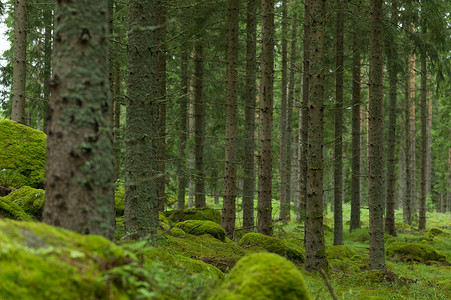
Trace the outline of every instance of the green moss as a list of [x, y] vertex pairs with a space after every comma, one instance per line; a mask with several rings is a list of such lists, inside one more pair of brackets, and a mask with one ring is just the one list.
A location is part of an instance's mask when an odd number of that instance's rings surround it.
[[446, 257], [438, 252], [434, 247], [428, 245], [415, 243], [396, 243], [390, 245], [386, 250], [386, 255], [400, 261], [413, 261], [425, 263], [426, 262], [442, 261], [446, 261]]
[[197, 236], [186, 234], [185, 235], [177, 237], [176, 236], [166, 235], [158, 240], [158, 246], [172, 253], [181, 255], [202, 261], [212, 265], [224, 272], [233, 267], [239, 259], [249, 252], [234, 243], [226, 243], [222, 242], [208, 234]]
[[15, 190], [7, 196], [5, 198], [17, 204], [28, 214], [41, 221], [43, 209], [45, 194], [44, 190], [40, 189], [36, 189], [26, 186], [24, 186]]
[[349, 259], [354, 257], [357, 253], [346, 245], [337, 245], [330, 247], [326, 248], [326, 257], [329, 259]]
[[11, 185], [14, 186], [25, 185], [37, 188], [43, 188], [44, 178], [44, 173], [46, 154], [46, 135], [42, 132], [9, 120], [0, 120], [0, 170], [6, 169], [11, 171], [20, 170], [19, 174], [14, 178]]
[[429, 230], [427, 234], [432, 237], [440, 236], [443, 237], [447, 237], [451, 236], [451, 234], [439, 228], [434, 227]]
[[220, 224], [221, 222], [221, 215], [220, 211], [213, 208], [196, 208], [184, 210], [178, 210], [168, 211], [164, 213], [168, 218], [174, 222], [190, 220], [208, 220]]
[[278, 254], [285, 257], [290, 260], [296, 263], [304, 263], [304, 258], [303, 249], [294, 244], [288, 243], [278, 238], [272, 237], [257, 233], [248, 233], [242, 237], [239, 243], [240, 246], [246, 249], [256, 251], [266, 251]]
[[114, 191], [115, 195], [115, 208], [116, 216], [119, 217], [124, 215], [124, 198], [125, 188], [123, 185], [119, 185], [121, 186], [116, 187]]
[[159, 216], [160, 228], [163, 230], [169, 230], [170, 226], [171, 228], [171, 223], [169, 219], [163, 214], [165, 213], [159, 212]]
[[0, 219], [3, 218], [26, 221], [32, 221], [32, 218], [18, 205], [5, 197], [0, 197]]
[[353, 232], [346, 235], [346, 239], [348, 239], [354, 242], [367, 243], [369, 240], [369, 232], [368, 228], [363, 228], [353, 231]]
[[279, 255], [268, 253], [257, 253], [242, 258], [226, 277], [224, 281], [212, 294], [209, 299], [247, 299], [266, 299], [271, 300], [288, 299], [312, 299], [307, 290], [302, 274], [297, 270], [296, 266]]
[[175, 227], [170, 230], [170, 235], [174, 237], [182, 237], [186, 235], [186, 233], [181, 229], [177, 227]]
[[190, 234], [197, 235], [209, 234], [214, 237], [221, 241], [225, 242], [225, 237], [226, 235], [224, 229], [218, 224], [211, 221], [205, 220], [188, 220], [176, 224], [176, 227], [180, 228], [185, 232]]

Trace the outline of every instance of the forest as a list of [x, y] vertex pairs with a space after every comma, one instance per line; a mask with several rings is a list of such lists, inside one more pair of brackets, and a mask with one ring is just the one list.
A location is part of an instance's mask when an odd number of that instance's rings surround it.
[[0, 43], [8, 45], [0, 60], [0, 299], [331, 299], [451, 299], [451, 2], [447, 0], [279, 0], [0, 0], [0, 20], [5, 31]]

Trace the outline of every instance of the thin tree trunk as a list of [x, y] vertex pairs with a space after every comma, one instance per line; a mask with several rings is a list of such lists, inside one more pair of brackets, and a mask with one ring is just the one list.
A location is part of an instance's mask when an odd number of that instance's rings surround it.
[[274, 0], [262, 0], [262, 41], [261, 64], [261, 81], [260, 122], [259, 138], [260, 156], [258, 174], [259, 197], [258, 198], [258, 232], [267, 235], [272, 235], [272, 164], [272, 136], [273, 102], [273, 82], [274, 34]]
[[27, 22], [27, 0], [14, 0], [14, 44], [13, 48], [14, 56], [13, 81], [12, 86], [12, 103], [11, 120], [25, 125], [26, 76], [26, 68], [27, 32], [26, 28]]
[[[363, 206], [367, 204], [366, 201], [365, 187], [366, 181], [366, 160], [365, 162], [366, 154], [366, 150], [364, 146], [366, 145], [364, 138], [366, 135], [364, 131], [365, 125], [366, 122], [365, 117], [366, 116], [365, 111], [365, 106], [362, 102], [361, 99], [360, 110], [360, 175], [359, 173], [360, 179], [360, 206]], [[362, 75], [360, 78], [360, 88], [362, 85]], [[360, 64], [360, 72], [361, 68], [362, 64]]]
[[343, 187], [342, 183], [343, 179], [343, 108], [343, 63], [344, 59], [343, 54], [344, 23], [343, 12], [343, 4], [341, 0], [337, 0], [337, 17], [336, 40], [336, 53], [335, 88], [335, 124], [334, 163], [334, 245], [343, 245], [343, 222], [342, 209]]
[[411, 180], [411, 200], [412, 212], [415, 216], [418, 210], [417, 207], [417, 198], [416, 175], [416, 153], [415, 130], [415, 103], [416, 99], [415, 82], [415, 54], [411, 54], [410, 77], [410, 128], [411, 148], [410, 161], [411, 167], [410, 165], [411, 174], [410, 172]]
[[43, 91], [44, 97], [43, 114], [44, 124], [43, 128], [45, 133], [48, 133], [47, 119], [50, 94], [50, 84], [51, 68], [52, 46], [52, 37], [53, 19], [52, 10], [47, 7], [44, 11], [44, 17], [43, 15], [45, 25], [44, 42], [44, 70], [43, 74], [44, 78], [44, 84]]
[[180, 98], [180, 108], [179, 131], [179, 145], [178, 176], [178, 192], [177, 209], [185, 209], [185, 192], [187, 183], [186, 168], [186, 148], [187, 134], [188, 108], [187, 108], [189, 99], [188, 90], [188, 52], [186, 47], [182, 48], [181, 61], [181, 86], [182, 94]]
[[195, 150], [195, 204], [196, 208], [205, 207], [206, 205], [204, 178], [203, 160], [204, 144], [204, 130], [205, 126], [204, 121], [203, 86], [203, 44], [201, 40], [196, 41], [194, 56], [195, 65], [194, 101], [194, 110], [195, 118], [194, 122]]
[[308, 89], [308, 126], [307, 130], [308, 134], [307, 169], [307, 180], [306, 184], [307, 194], [306, 226], [305, 245], [306, 252], [305, 261], [305, 269], [309, 271], [321, 269], [326, 264], [325, 251], [325, 245], [323, 223], [323, 176], [324, 172], [323, 151], [323, 130], [324, 94], [324, 46], [325, 14], [325, 0], [310, 0], [310, 18], [309, 26], [310, 24], [309, 70], [307, 74], [309, 78]]
[[[411, 191], [412, 193], [411, 182], [412, 177], [411, 174], [411, 166], [410, 157], [411, 153], [410, 122], [410, 85], [410, 76], [408, 75], [405, 82], [405, 99], [404, 106], [405, 124], [404, 128], [405, 132], [405, 171], [406, 176], [405, 185], [405, 193], [404, 210], [405, 222], [410, 225], [412, 224], [412, 206]], [[410, 60], [408, 56], [406, 59], [406, 74], [410, 74]]]
[[42, 28], [39, 28], [39, 36], [37, 50], [38, 54], [37, 63], [37, 90], [36, 97], [37, 95], [36, 112], [36, 128], [37, 130], [41, 130], [42, 110], [41, 84], [42, 64]]
[[237, 124], [237, 100], [238, 74], [237, 70], [238, 62], [238, 47], [239, 13], [239, 0], [228, 0], [228, 36], [227, 59], [227, 67], [226, 112], [225, 158], [224, 181], [224, 194], [223, 203], [221, 224], [229, 238], [233, 239], [235, 229], [236, 209], [236, 146]]
[[245, 101], [245, 118], [246, 128], [245, 127], [244, 160], [243, 205], [243, 226], [245, 230], [253, 231], [254, 225], [254, 205], [255, 183], [255, 165], [254, 160], [255, 138], [254, 140], [255, 125], [256, 87], [256, 77], [257, 65], [256, 54], [257, 32], [257, 14], [258, 0], [249, 0], [247, 3], [247, 29], [246, 46], [246, 78]]
[[[194, 141], [195, 126], [194, 105], [195, 107], [194, 92], [194, 73], [191, 73], [190, 78], [189, 106], [189, 139]], [[188, 206], [190, 208], [194, 207], [195, 187], [194, 178], [195, 174], [194, 169], [194, 147], [191, 146], [189, 150], [189, 179], [188, 183], [189, 187]]]
[[433, 104], [432, 99], [433, 95], [433, 91], [431, 86], [432, 82], [430, 81], [429, 91], [428, 108], [428, 125], [427, 132], [428, 130], [427, 136], [428, 142], [427, 140], [427, 145], [426, 149], [427, 153], [427, 168], [426, 191], [427, 195], [431, 195], [432, 187], [432, 153], [431, 149], [432, 141], [432, 110]]
[[129, 0], [128, 49], [128, 61], [126, 127], [125, 180], [125, 203], [124, 220], [126, 234], [131, 238], [143, 238], [150, 234], [152, 237], [156, 234], [158, 222], [158, 206], [156, 184], [156, 178], [158, 174], [157, 164], [158, 108], [156, 89], [156, 51], [155, 47], [156, 41], [155, 31], [149, 30], [141, 30], [139, 29], [156, 25], [155, 1]]
[[420, 182], [420, 192], [419, 215], [419, 231], [426, 230], [426, 195], [427, 191], [426, 189], [427, 157], [427, 153], [426, 149], [427, 145], [427, 90], [426, 81], [427, 77], [426, 60], [426, 50], [423, 48], [421, 52], [421, 155]]

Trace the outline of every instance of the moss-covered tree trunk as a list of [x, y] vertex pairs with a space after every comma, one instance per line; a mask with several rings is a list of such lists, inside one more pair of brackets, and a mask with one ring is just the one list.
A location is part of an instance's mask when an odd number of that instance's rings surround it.
[[426, 149], [427, 145], [427, 85], [426, 87], [427, 75], [426, 51], [423, 45], [421, 52], [421, 106], [421, 141], [420, 180], [420, 192], [419, 215], [419, 225], [418, 229], [421, 231], [426, 229], [426, 195], [427, 191], [426, 189], [427, 157], [427, 153]]
[[157, 189], [158, 207], [159, 211], [164, 211], [166, 195], [165, 194], [165, 181], [166, 141], [166, 68], [166, 0], [155, 0], [155, 11], [157, 27], [156, 32], [157, 62], [156, 68], [157, 76], [157, 99], [159, 110], [158, 133], [158, 168]]
[[280, 153], [280, 204], [279, 219], [285, 222], [290, 219], [290, 203], [289, 194], [287, 194], [287, 177], [288, 173], [287, 166], [287, 156], [289, 152], [287, 145], [288, 138], [287, 135], [287, 113], [288, 109], [287, 102], [287, 68], [288, 64], [287, 61], [288, 53], [287, 48], [288, 44], [287, 35], [287, 0], [282, 0], [281, 38], [281, 119], [280, 130], [281, 130]]
[[[361, 196], [361, 188], [360, 184], [361, 180], [361, 138], [362, 140], [361, 131], [361, 75], [360, 52], [359, 25], [355, 19], [353, 22], [353, 46], [352, 50], [353, 54], [352, 77], [352, 164], [351, 187], [351, 208], [350, 231], [351, 232], [361, 227], [360, 218]], [[361, 4], [361, 1], [356, 1], [356, 8], [353, 10], [357, 13], [359, 4]]]
[[325, 0], [310, 0], [310, 33], [308, 82], [308, 126], [307, 131], [308, 135], [307, 160], [307, 180], [306, 184], [307, 194], [307, 198], [305, 247], [306, 251], [305, 270], [318, 270], [326, 264], [323, 222], [323, 176], [324, 172], [323, 151], [323, 124], [324, 102], [324, 46], [325, 14]]
[[335, 80], [335, 126], [334, 149], [334, 245], [343, 245], [343, 221], [342, 210], [343, 186], [342, 182], [344, 177], [343, 172], [343, 65], [344, 57], [343, 53], [344, 41], [344, 28], [343, 5], [343, 1], [337, 1], [336, 32], [336, 57]]
[[114, 211], [112, 149], [110, 98], [108, 79], [108, 24], [107, 20], [108, 0], [97, 1], [81, 0], [82, 1], [58, 2], [56, 7], [55, 46], [53, 60], [53, 80], [49, 111], [49, 127], [47, 143], [46, 186], [45, 203], [43, 217], [44, 222], [86, 234], [99, 234], [111, 239], [115, 236]]
[[179, 155], [178, 166], [178, 192], [177, 209], [185, 209], [185, 193], [187, 184], [186, 161], [186, 145], [187, 137], [188, 107], [188, 51], [186, 46], [182, 49], [181, 58], [181, 66], [180, 68], [181, 72], [180, 76], [181, 82], [181, 88], [182, 94], [180, 98], [179, 127], [179, 140], [178, 151]]
[[194, 119], [195, 159], [195, 205], [197, 208], [206, 206], [206, 202], [205, 191], [203, 158], [205, 134], [204, 112], [203, 93], [203, 40], [197, 40], [195, 45], [194, 56], [195, 65], [194, 82]]
[[384, 137], [383, 118], [383, 60], [382, 37], [383, 25], [382, 8], [382, 0], [370, 0], [370, 50], [369, 95], [370, 99], [369, 104], [369, 155], [368, 159], [369, 163], [369, 213], [370, 221], [369, 225], [370, 243], [369, 255], [370, 261], [370, 269], [385, 270], [385, 264], [383, 210], [384, 198], [384, 172], [383, 141]]
[[255, 183], [255, 168], [254, 157], [255, 141], [254, 137], [255, 125], [256, 87], [257, 63], [256, 56], [257, 34], [257, 14], [258, 0], [249, 0], [247, 3], [247, 15], [246, 38], [246, 77], [245, 100], [245, 117], [244, 158], [243, 167], [244, 171], [243, 190], [243, 227], [247, 230], [251, 231], [254, 227], [254, 205]]
[[221, 224], [229, 238], [233, 238], [235, 229], [236, 209], [236, 146], [237, 142], [236, 138], [237, 132], [237, 100], [238, 72], [237, 68], [238, 64], [239, 6], [239, 0], [228, 0], [228, 36], [227, 57], [226, 78], [227, 82], [226, 93], [226, 114], [225, 155], [224, 184], [224, 194], [223, 203]]
[[158, 206], [156, 184], [156, 178], [158, 174], [157, 165], [158, 108], [156, 93], [156, 41], [155, 30], [141, 30], [147, 27], [155, 26], [156, 22], [155, 11], [155, 2], [148, 0], [130, 0], [129, 5], [128, 42], [128, 68], [127, 91], [126, 129], [125, 138], [126, 143], [125, 162], [125, 204], [124, 217], [125, 231], [129, 238], [137, 239], [156, 234], [158, 222]]
[[259, 193], [258, 200], [258, 232], [267, 235], [272, 234], [272, 146], [273, 99], [273, 80], [274, 34], [274, 0], [262, 0], [262, 41], [261, 64], [261, 81], [260, 116], [259, 144], [260, 148], [260, 156], [258, 172], [258, 189]]
[[26, 76], [27, 29], [26, 31], [27, 23], [27, 0], [14, 0], [14, 44], [13, 49], [14, 55], [12, 91], [12, 101], [11, 120], [15, 121], [22, 124], [25, 124]]

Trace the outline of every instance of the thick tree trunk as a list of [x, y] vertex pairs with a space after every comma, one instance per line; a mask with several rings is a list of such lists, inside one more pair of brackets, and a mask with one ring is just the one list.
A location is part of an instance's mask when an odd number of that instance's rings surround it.
[[188, 90], [188, 52], [185, 46], [182, 50], [181, 59], [181, 88], [182, 94], [180, 98], [179, 132], [179, 146], [178, 152], [179, 156], [178, 165], [178, 192], [177, 209], [185, 209], [185, 192], [187, 184], [186, 163], [186, 149], [187, 133], [188, 111], [188, 103], [189, 99]]
[[14, 0], [14, 44], [13, 48], [14, 56], [13, 81], [12, 86], [12, 103], [11, 120], [25, 125], [26, 78], [26, 69], [27, 31], [26, 27], [27, 23], [27, 0]]
[[157, 187], [158, 209], [160, 211], [164, 211], [166, 197], [165, 192], [165, 182], [166, 140], [166, 0], [156, 0], [155, 3], [156, 26], [157, 24], [156, 35], [157, 59], [156, 68], [157, 98], [159, 110], [158, 133], [158, 168]]
[[236, 209], [236, 153], [237, 117], [237, 100], [238, 74], [237, 70], [238, 62], [239, 5], [239, 0], [228, 0], [228, 37], [227, 60], [226, 77], [227, 75], [226, 104], [226, 115], [225, 156], [224, 183], [224, 194], [223, 203], [221, 224], [229, 238], [233, 239], [235, 229]]
[[369, 155], [368, 159], [369, 163], [369, 212], [370, 222], [369, 226], [370, 240], [369, 259], [370, 257], [370, 269], [385, 270], [384, 233], [383, 213], [384, 191], [384, 167], [383, 163], [384, 159], [383, 142], [384, 137], [383, 118], [383, 60], [382, 37], [383, 26], [382, 7], [382, 0], [370, 0], [370, 53], [369, 94], [370, 98], [369, 107]]
[[195, 206], [196, 208], [205, 207], [206, 205], [204, 178], [203, 160], [204, 144], [204, 130], [205, 126], [204, 121], [203, 86], [203, 44], [201, 40], [196, 41], [194, 56], [195, 65], [194, 82], [194, 121], [195, 155]]
[[246, 126], [245, 130], [244, 155], [244, 159], [243, 166], [244, 170], [243, 193], [243, 226], [245, 230], [253, 231], [254, 226], [254, 205], [255, 183], [255, 171], [254, 156], [255, 142], [254, 137], [255, 125], [256, 87], [256, 75], [257, 65], [256, 54], [257, 32], [257, 14], [258, 0], [249, 0], [247, 3], [247, 29], [246, 46], [246, 78], [245, 101], [245, 120]]
[[336, 40], [336, 57], [335, 80], [335, 111], [334, 162], [334, 245], [343, 245], [343, 218], [342, 213], [343, 183], [343, 111], [343, 63], [344, 59], [343, 54], [344, 23], [343, 12], [343, 4], [341, 0], [337, 0], [337, 17]]
[[324, 67], [323, 63], [324, 57], [325, 0], [310, 0], [309, 22], [310, 28], [309, 66], [308, 77], [308, 125], [307, 177], [306, 187], [307, 191], [307, 198], [305, 248], [306, 252], [305, 269], [309, 271], [321, 269], [326, 264], [325, 251], [325, 245], [323, 223], [323, 175], [324, 171], [323, 152], [323, 123], [324, 101]]
[[426, 230], [426, 192], [427, 194], [426, 185], [426, 179], [427, 153], [426, 149], [427, 145], [427, 90], [426, 81], [427, 77], [426, 60], [426, 52], [424, 47], [421, 52], [421, 153], [420, 182], [420, 192], [419, 215], [419, 231]]
[[261, 90], [260, 113], [260, 125], [259, 136], [260, 156], [258, 174], [259, 179], [258, 184], [259, 195], [258, 200], [258, 232], [267, 235], [272, 234], [272, 146], [272, 132], [273, 110], [273, 79], [274, 35], [274, 0], [262, 0], [262, 41], [261, 64]]
[[354, 23], [353, 47], [353, 57], [352, 90], [352, 160], [351, 193], [351, 209], [350, 232], [360, 228], [361, 226], [360, 220], [361, 194], [361, 188], [360, 184], [361, 180], [361, 141], [362, 137], [361, 132], [361, 82], [360, 84], [361, 72], [359, 43], [358, 30], [358, 24]]
[[155, 26], [156, 22], [155, 9], [155, 2], [146, 0], [129, 0], [128, 49], [128, 62], [126, 130], [125, 175], [125, 204], [124, 219], [126, 235], [132, 238], [143, 238], [150, 234], [152, 237], [156, 234], [158, 222], [158, 205], [156, 179], [158, 175], [157, 160], [158, 114], [158, 107], [156, 89], [156, 40], [155, 31], [149, 30], [139, 30], [144, 27]]
[[[62, 227], [85, 234], [97, 234], [112, 239], [115, 233], [112, 150], [110, 98], [108, 79], [108, 34], [107, 17], [108, 1], [86, 1], [58, 2], [56, 8], [57, 19], [55, 47], [53, 81], [49, 113], [49, 130], [47, 144], [46, 191], [43, 218], [46, 223]], [[84, 12], [76, 15], [71, 13], [74, 11]]]

